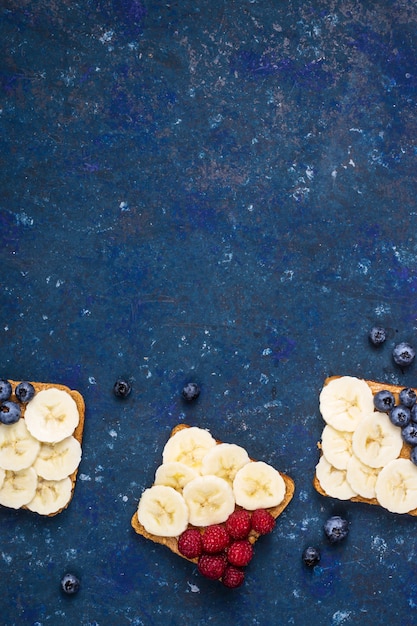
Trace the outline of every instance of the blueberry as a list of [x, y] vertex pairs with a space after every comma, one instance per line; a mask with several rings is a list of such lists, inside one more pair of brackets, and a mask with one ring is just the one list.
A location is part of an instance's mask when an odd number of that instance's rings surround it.
[[7, 400], [10, 396], [12, 392], [12, 387], [10, 382], [6, 380], [2, 379], [0, 379], [0, 401]]
[[23, 381], [17, 385], [15, 390], [15, 394], [18, 400], [23, 403], [27, 403], [33, 398], [35, 394], [35, 390], [32, 384], [26, 381]]
[[118, 379], [115, 383], [113, 389], [114, 393], [117, 397], [124, 398], [125, 398], [130, 394], [131, 390], [131, 386], [129, 382], [124, 379]]
[[377, 326], [374, 327], [370, 329], [368, 336], [370, 341], [373, 345], [378, 346], [385, 342], [386, 338], [386, 331], [383, 327]]
[[320, 553], [318, 549], [314, 547], [310, 546], [304, 550], [304, 551], [302, 555], [302, 559], [305, 565], [309, 567], [312, 567], [319, 563], [320, 559]]
[[190, 401], [197, 399], [200, 394], [200, 389], [198, 385], [196, 383], [190, 382], [185, 385], [182, 391], [182, 395], [185, 400]]
[[405, 442], [413, 446], [417, 445], [417, 424], [413, 422], [411, 422], [406, 426], [401, 429], [401, 431], [402, 437]]
[[413, 405], [410, 410], [411, 420], [411, 421], [416, 422], [417, 422], [417, 403]]
[[405, 342], [401, 342], [394, 347], [393, 352], [393, 358], [395, 363], [401, 367], [405, 367], [411, 365], [415, 357], [415, 351], [413, 347], [409, 344]]
[[389, 417], [392, 423], [396, 426], [403, 427], [407, 426], [410, 422], [411, 418], [411, 414], [410, 409], [402, 405], [397, 405], [389, 412]]
[[386, 390], [381, 390], [375, 394], [373, 399], [375, 408], [379, 411], [388, 412], [395, 407], [395, 400], [394, 396], [390, 391]]
[[411, 388], [405, 388], [400, 391], [399, 397], [401, 404], [409, 408], [410, 408], [415, 404], [417, 399], [417, 395], [415, 391]]
[[330, 543], [339, 543], [347, 537], [349, 530], [349, 526], [348, 521], [344, 519], [339, 516], [333, 516], [327, 520], [324, 525], [324, 531]]
[[4, 424], [9, 425], [15, 423], [19, 420], [21, 415], [21, 411], [20, 407], [17, 403], [10, 401], [3, 401], [0, 406], [0, 422]]
[[80, 582], [74, 574], [68, 573], [63, 576], [61, 580], [61, 588], [63, 592], [70, 595], [74, 594], [78, 592], [80, 587]]
[[417, 447], [415, 446], [414, 446], [411, 451], [410, 455], [410, 459], [416, 466], [417, 464]]

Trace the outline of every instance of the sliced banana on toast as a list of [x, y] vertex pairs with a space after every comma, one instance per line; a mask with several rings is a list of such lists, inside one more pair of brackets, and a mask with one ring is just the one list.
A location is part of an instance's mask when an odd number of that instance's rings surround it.
[[[267, 508], [276, 519], [290, 502], [294, 492], [294, 482], [290, 477], [277, 471], [270, 465], [252, 460], [243, 447], [217, 441], [206, 429], [179, 424], [172, 431], [162, 453], [162, 463], [156, 471], [154, 484], [143, 492], [140, 498], [137, 511], [132, 515], [131, 524], [136, 532], [153, 541], [165, 545], [181, 557], [185, 558], [178, 550], [178, 536], [188, 527], [204, 528], [213, 524], [224, 524], [234, 510], [244, 507], [253, 510], [257, 508]], [[251, 542], [257, 541], [259, 534], [251, 530]]]
[[321, 455], [316, 467], [313, 483], [317, 491], [323, 495], [339, 499], [372, 504], [381, 506], [394, 513], [417, 515], [417, 466], [410, 460], [411, 446], [404, 441], [400, 427], [393, 424], [388, 413], [378, 411], [374, 404], [374, 395], [383, 390], [391, 391], [398, 405], [400, 391], [405, 387], [360, 379], [350, 376], [340, 376], [327, 378], [320, 394], [320, 411], [325, 423], [319, 447]]
[[80, 393], [63, 385], [46, 383], [22, 383], [31, 389], [31, 396], [25, 401], [19, 398], [19, 382], [10, 380], [11, 392], [7, 400], [19, 408], [20, 418], [12, 423], [0, 422], [0, 505], [16, 509], [23, 508], [48, 516], [56, 515], [68, 506], [73, 494], [79, 464], [81, 460], [81, 447], [84, 424], [85, 410], [84, 400]]

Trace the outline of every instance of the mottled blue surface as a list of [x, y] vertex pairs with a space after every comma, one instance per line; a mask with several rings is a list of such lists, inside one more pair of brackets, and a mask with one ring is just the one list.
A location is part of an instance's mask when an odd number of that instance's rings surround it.
[[[153, 626], [308, 624], [338, 625], [417, 624], [417, 520], [360, 504], [339, 504], [316, 494], [311, 484], [322, 426], [317, 397], [326, 375], [349, 374], [415, 386], [416, 367], [403, 373], [393, 366], [389, 353], [397, 339], [416, 343], [417, 248], [416, 225], [416, 181], [417, 9], [413, 0], [335, 1], [212, 0], [173, 2], [145, 0], [3, 0], [0, 4], [0, 163], [2, 172], [0, 222], [2, 377], [67, 383], [84, 394], [87, 407], [82, 460], [73, 502], [65, 512], [48, 520], [23, 511], [0, 510], [1, 617], [5, 626]], [[194, 566], [135, 534], [129, 523], [142, 490], [150, 485], [171, 428], [179, 421], [210, 428], [216, 438], [244, 445], [252, 456], [271, 463], [294, 478], [297, 493], [271, 536], [260, 539], [243, 588], [231, 592], [200, 577]], [[349, 540], [336, 548], [324, 543], [322, 523], [333, 512], [342, 512], [352, 522]], [[67, 569], [80, 575], [82, 589], [70, 599], [59, 594], [59, 579]], [[389, 341], [380, 351], [369, 348], [366, 331], [377, 321], [389, 329]], [[301, 549], [312, 542], [322, 548], [322, 562], [313, 572], [301, 566]], [[133, 379], [133, 394], [123, 403], [112, 396], [112, 385], [120, 373]], [[196, 405], [183, 406], [179, 390], [190, 379], [200, 382], [203, 391]]]

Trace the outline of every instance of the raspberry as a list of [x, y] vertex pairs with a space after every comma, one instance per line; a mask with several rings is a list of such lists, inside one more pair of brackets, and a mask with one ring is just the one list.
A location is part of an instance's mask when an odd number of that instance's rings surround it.
[[226, 558], [222, 553], [222, 555], [218, 554], [212, 555], [208, 554], [204, 554], [199, 557], [198, 563], [198, 569], [201, 574], [209, 579], [216, 580], [222, 577], [225, 571], [227, 563]]
[[234, 511], [229, 517], [226, 522], [226, 529], [230, 536], [234, 539], [245, 539], [248, 535], [251, 529], [251, 519], [250, 515], [248, 511], [243, 509]]
[[253, 547], [251, 543], [247, 540], [240, 540], [232, 543], [229, 547], [227, 553], [227, 558], [230, 563], [238, 567], [242, 567], [247, 565], [251, 560], [253, 556]]
[[227, 587], [232, 588], [236, 588], [243, 584], [245, 576], [244, 572], [242, 569], [235, 567], [229, 564], [226, 568], [222, 578], [222, 583]]
[[202, 543], [203, 551], [207, 553], [212, 554], [221, 552], [225, 549], [229, 542], [229, 536], [226, 530], [223, 526], [219, 525], [213, 525], [208, 527], [207, 527], [205, 531], [202, 536]]
[[180, 536], [178, 540], [178, 549], [181, 554], [187, 558], [192, 559], [198, 557], [202, 552], [202, 541], [200, 532], [196, 529], [186, 529]]
[[265, 535], [272, 531], [275, 525], [275, 519], [267, 510], [263, 509], [258, 509], [253, 511], [251, 520], [252, 528], [261, 535]]

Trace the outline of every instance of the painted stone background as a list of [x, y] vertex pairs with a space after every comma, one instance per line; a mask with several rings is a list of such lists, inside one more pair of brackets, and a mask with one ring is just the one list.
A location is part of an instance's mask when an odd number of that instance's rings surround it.
[[[304, 0], [215, 0], [160, 2], [149, 0], [1, 0], [0, 143], [1, 377], [69, 384], [84, 394], [87, 410], [82, 459], [74, 499], [65, 513], [47, 520], [24, 511], [1, 509], [0, 586], [4, 626], [77, 626], [220, 625], [226, 622], [257, 626], [316, 623], [322, 625], [417, 624], [416, 519], [361, 504], [342, 504], [314, 493], [312, 482], [322, 424], [317, 397], [326, 375], [345, 374], [416, 386], [416, 368], [402, 372], [391, 362], [391, 347], [401, 339], [417, 345], [416, 320], [417, 259], [416, 184], [417, 6], [412, 0]], [[171, 428], [180, 421], [209, 428], [217, 438], [245, 446], [252, 456], [269, 462], [295, 479], [297, 493], [272, 534], [259, 541], [243, 588], [231, 592], [201, 577], [192, 565], [135, 534], [129, 523], [142, 490], [150, 485]], [[321, 527], [329, 515], [340, 512], [351, 521], [349, 540], [337, 547], [325, 543]], [[71, 599], [61, 595], [58, 582], [67, 569], [81, 578], [81, 591]], [[375, 322], [387, 326], [389, 339], [381, 350], [371, 350], [366, 333]], [[302, 548], [311, 543], [323, 549], [320, 566], [308, 571], [301, 562]], [[187, 381], [196, 380], [203, 390], [197, 404], [184, 406], [179, 393]], [[113, 396], [112, 387], [119, 374], [132, 379], [132, 395], [124, 403]]]

